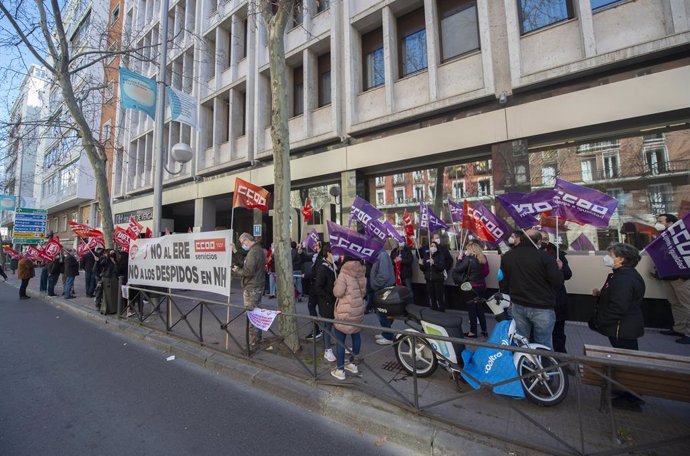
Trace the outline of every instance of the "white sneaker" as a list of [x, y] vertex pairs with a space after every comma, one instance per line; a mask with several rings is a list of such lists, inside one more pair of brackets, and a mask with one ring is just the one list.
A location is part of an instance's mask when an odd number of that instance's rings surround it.
[[378, 339], [375, 340], [376, 344], [381, 345], [392, 345], [394, 342], [391, 340], [386, 339], [382, 337]]
[[324, 358], [329, 362], [335, 362], [336, 360], [336, 358], [334, 354], [333, 353], [332, 349], [326, 349], [324, 353]]
[[336, 369], [338, 368], [331, 370], [331, 375], [335, 378], [339, 380], [344, 380], [347, 378], [343, 369]]
[[356, 365], [350, 362], [349, 361], [346, 365], [345, 363], [344, 369], [353, 374], [357, 374], [359, 373], [358, 368]]
[[380, 334], [376, 334], [375, 337], [376, 341], [377, 340], [385, 338]]

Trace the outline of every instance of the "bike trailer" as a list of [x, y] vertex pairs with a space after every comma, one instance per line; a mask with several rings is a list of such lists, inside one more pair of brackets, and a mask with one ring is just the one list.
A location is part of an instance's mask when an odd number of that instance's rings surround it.
[[391, 287], [387, 287], [374, 293], [374, 304], [377, 312], [392, 317], [405, 315], [405, 306], [411, 302], [411, 294], [408, 288], [401, 286], [395, 286]]

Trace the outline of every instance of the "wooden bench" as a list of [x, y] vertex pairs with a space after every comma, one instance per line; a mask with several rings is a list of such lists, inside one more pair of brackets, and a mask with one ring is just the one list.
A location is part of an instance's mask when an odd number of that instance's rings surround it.
[[[585, 363], [592, 369], [584, 368], [583, 377], [583, 383], [602, 387], [602, 408], [610, 399], [610, 388], [617, 389], [617, 385], [612, 384], [591, 369], [596, 370], [629, 389], [637, 395], [644, 395], [686, 402], [690, 402], [690, 357], [589, 345], [584, 345], [584, 352], [585, 356], [592, 359], [592, 363]], [[625, 365], [609, 366], [595, 362], [598, 359], [623, 363]]]

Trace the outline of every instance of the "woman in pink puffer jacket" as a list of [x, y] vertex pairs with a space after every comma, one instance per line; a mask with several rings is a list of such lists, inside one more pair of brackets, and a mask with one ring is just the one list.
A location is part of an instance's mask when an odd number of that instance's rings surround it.
[[[333, 295], [338, 299], [334, 313], [335, 319], [359, 324], [363, 322], [365, 310], [364, 297], [366, 293], [366, 287], [365, 268], [361, 260], [350, 257], [345, 257], [344, 262], [333, 288]], [[336, 346], [336, 355], [337, 367], [330, 372], [334, 377], [340, 380], [345, 380], [345, 370], [354, 374], [358, 374], [358, 367], [353, 363], [355, 356], [360, 353], [361, 341], [360, 328], [336, 323], [334, 327], [334, 334], [339, 343]], [[347, 334], [351, 334], [352, 344], [352, 350], [349, 361], [345, 365], [345, 342]]]

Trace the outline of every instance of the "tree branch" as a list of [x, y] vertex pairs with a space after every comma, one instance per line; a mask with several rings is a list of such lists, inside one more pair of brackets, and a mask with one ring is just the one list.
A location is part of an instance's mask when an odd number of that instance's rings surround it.
[[3, 1], [0, 0], [0, 11], [2, 11], [6, 19], [11, 23], [12, 27], [16, 32], [21, 40], [27, 48], [42, 65], [50, 71], [53, 72], [55, 71], [54, 67], [47, 62], [37, 51], [33, 45], [23, 31], [14, 17], [10, 14], [5, 5]]

